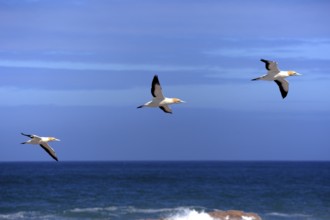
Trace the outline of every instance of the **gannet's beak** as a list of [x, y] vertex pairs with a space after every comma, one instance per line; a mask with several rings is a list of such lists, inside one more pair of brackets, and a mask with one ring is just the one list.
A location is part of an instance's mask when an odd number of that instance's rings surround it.
[[186, 103], [186, 101], [180, 100], [180, 103]]
[[55, 141], [60, 141], [60, 139], [55, 139]]
[[302, 74], [298, 73], [294, 74], [297, 76], [302, 76]]

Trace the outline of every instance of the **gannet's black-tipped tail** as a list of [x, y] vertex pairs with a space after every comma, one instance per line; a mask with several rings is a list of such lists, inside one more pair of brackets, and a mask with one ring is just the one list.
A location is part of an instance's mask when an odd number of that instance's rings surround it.
[[262, 78], [260, 77], [256, 78], [250, 80], [253, 81], [260, 80]]
[[22, 142], [21, 144], [26, 144], [26, 142]]
[[136, 108], [141, 108], [145, 106], [143, 105], [139, 106]]
[[33, 135], [25, 134], [22, 132], [21, 131], [21, 135], [27, 136], [28, 137], [33, 138]]

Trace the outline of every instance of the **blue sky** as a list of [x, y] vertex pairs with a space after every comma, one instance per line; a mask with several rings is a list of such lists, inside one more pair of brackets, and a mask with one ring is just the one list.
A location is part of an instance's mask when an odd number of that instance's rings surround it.
[[[80, 160], [330, 160], [330, 72], [329, 64], [330, 56], [329, 1], [285, 0], [281, 1], [228, 1], [208, 0], [202, 1], [100, 0], [96, 1], [74, 0], [0, 0], [0, 95], [1, 123], [0, 161], [52, 161], [39, 147], [19, 144], [26, 140], [19, 132], [58, 137], [62, 142], [51, 143], [61, 161]], [[266, 72], [260, 58], [278, 61], [280, 69], [297, 71], [304, 76], [289, 78], [290, 90], [286, 99], [282, 99], [275, 83], [250, 81]], [[167, 114], [158, 109], [135, 109], [151, 99], [150, 88], [153, 74], [158, 74], [165, 96], [183, 98], [187, 103], [173, 106], [173, 115]]]

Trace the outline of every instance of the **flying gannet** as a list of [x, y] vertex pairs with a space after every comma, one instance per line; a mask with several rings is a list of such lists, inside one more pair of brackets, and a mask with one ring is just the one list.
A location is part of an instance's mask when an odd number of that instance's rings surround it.
[[298, 76], [302, 75], [294, 71], [281, 71], [278, 69], [277, 62], [261, 59], [261, 61], [265, 63], [265, 66], [268, 71], [267, 74], [264, 75], [260, 77], [251, 80], [261, 80], [274, 81], [279, 87], [283, 99], [287, 96], [289, 88], [289, 84], [287, 80], [284, 78], [291, 76]]
[[30, 135], [22, 133], [21, 134], [23, 135], [31, 138], [31, 139], [25, 142], [21, 143], [22, 144], [39, 144], [51, 157], [57, 161], [58, 161], [58, 159], [55, 152], [48, 144], [48, 142], [53, 141], [60, 141], [60, 140], [53, 137], [40, 137], [36, 135]]
[[161, 86], [157, 75], [155, 75], [152, 82], [151, 91], [153, 98], [152, 100], [142, 105], [137, 107], [137, 108], [148, 107], [158, 107], [167, 113], [172, 113], [172, 111], [170, 107], [167, 105], [174, 104], [183, 103], [185, 102], [177, 98], [168, 98], [163, 95]]

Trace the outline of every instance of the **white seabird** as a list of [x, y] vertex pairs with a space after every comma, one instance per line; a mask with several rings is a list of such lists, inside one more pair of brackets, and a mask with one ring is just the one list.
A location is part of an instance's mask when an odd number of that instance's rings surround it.
[[185, 102], [180, 99], [176, 98], [168, 98], [163, 95], [161, 86], [157, 75], [155, 75], [153, 79], [151, 89], [151, 93], [154, 98], [150, 101], [142, 105], [137, 107], [137, 108], [148, 107], [158, 107], [167, 113], [172, 113], [172, 111], [170, 107], [167, 105], [174, 104], [183, 103]]
[[48, 144], [48, 142], [53, 141], [60, 141], [60, 140], [53, 137], [40, 137], [36, 135], [30, 135], [22, 133], [21, 134], [23, 135], [31, 138], [31, 139], [25, 142], [21, 143], [22, 144], [39, 144], [51, 157], [57, 161], [58, 161], [58, 159], [54, 150]]
[[287, 80], [284, 78], [291, 76], [298, 76], [302, 75], [294, 71], [281, 71], [278, 69], [277, 62], [261, 59], [261, 61], [265, 63], [265, 66], [268, 71], [267, 74], [264, 75], [260, 77], [251, 80], [260, 80], [275, 81], [275, 82], [279, 87], [283, 99], [287, 96], [289, 88], [289, 84]]

